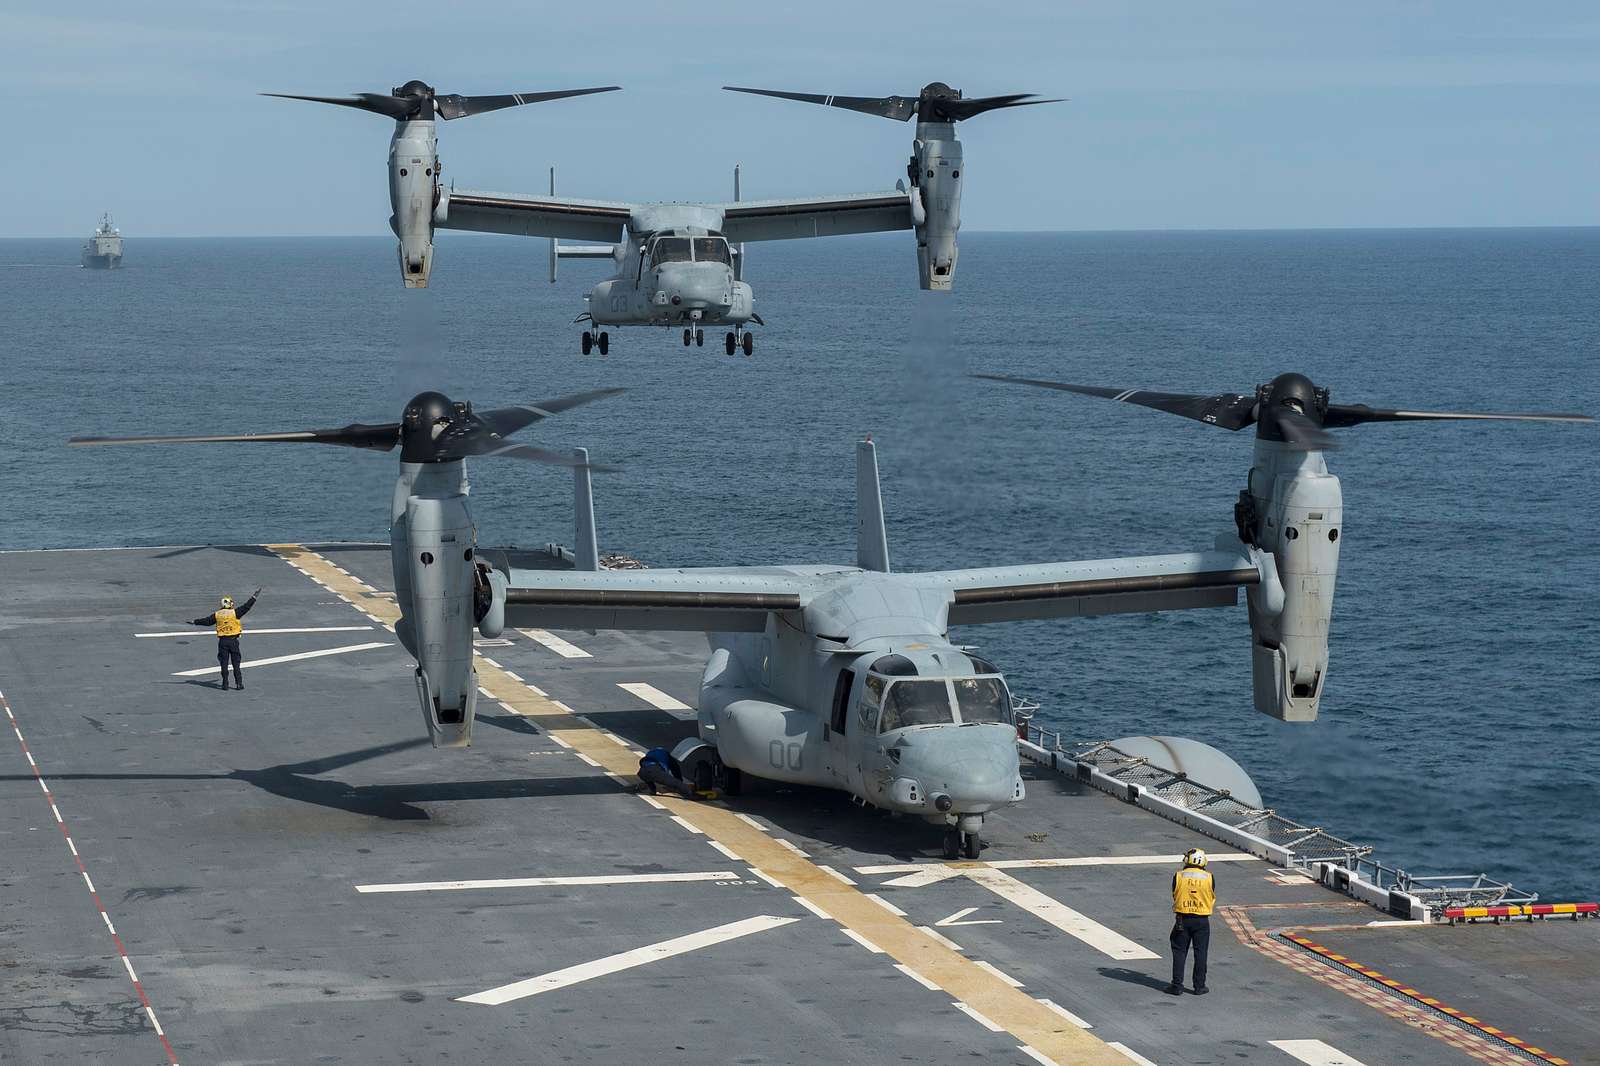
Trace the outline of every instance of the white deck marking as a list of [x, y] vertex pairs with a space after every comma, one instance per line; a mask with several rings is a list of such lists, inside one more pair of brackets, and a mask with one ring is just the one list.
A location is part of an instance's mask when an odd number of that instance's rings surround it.
[[655, 809], [665, 811], [667, 808], [652, 796], [643, 793], [639, 793], [639, 798]]
[[1019, 1050], [1044, 1066], [1061, 1066], [1052, 1059], [1028, 1045], [1019, 1045]]
[[688, 711], [693, 709], [686, 704], [648, 683], [617, 683], [619, 687], [659, 709], [671, 711]]
[[354, 886], [358, 893], [385, 893], [447, 891], [479, 889], [584, 886], [701, 882], [737, 880], [736, 872], [725, 870], [671, 873], [564, 876], [375, 884]]
[[1019, 881], [1003, 871], [990, 868], [974, 868], [961, 871], [970, 879], [1111, 958], [1119, 960], [1156, 959], [1160, 956], [1049, 896]]
[[887, 910], [891, 913], [901, 917], [906, 916], [906, 912], [902, 910], [879, 895], [874, 893], [865, 893], [867, 897]]
[[1106, 1045], [1114, 1049], [1139, 1066], [1158, 1066], [1153, 1062], [1119, 1042], [1111, 1041]]
[[833, 867], [818, 862], [817, 867], [847, 885], [854, 885], [857, 883]]
[[930, 926], [923, 925], [916, 927], [921, 931], [953, 951], [960, 952], [964, 952], [965, 949]]
[[820, 907], [809, 900], [799, 896], [792, 896], [793, 901], [799, 904], [818, 917], [828, 920], [833, 920], [831, 915], [830, 915]]
[[759, 831], [764, 832], [768, 832], [768, 828], [755, 819], [747, 815], [740, 812], [734, 812], [736, 817], [748, 824]]
[[555, 971], [460, 998], [459, 1002], [489, 1005], [500, 1005], [708, 947], [741, 937], [769, 930], [797, 922], [797, 918], [760, 915]]
[[[370, 642], [367, 643], [266, 658], [246, 660], [240, 665], [244, 668], [249, 668], [361, 651], [391, 646], [385, 642]], [[197, 669], [175, 672], [171, 676], [187, 677], [204, 675], [218, 672], [218, 667], [213, 665]]]
[[[983, 862], [963, 862], [958, 866], [935, 862], [874, 865], [855, 867], [856, 872], [865, 875], [898, 874], [922, 874], [948, 871], [947, 876], [954, 876], [969, 868], [1014, 869], [1036, 869], [1093, 866], [1166, 864], [1179, 865], [1184, 857], [1179, 854], [1165, 855], [1095, 856], [1002, 860]], [[1260, 861], [1255, 856], [1242, 853], [1224, 853], [1208, 855], [1209, 862], [1239, 862]]]
[[964, 1002], [956, 1001], [952, 1005], [968, 1015], [992, 1032], [1005, 1032], [1003, 1028]]
[[1271, 1040], [1268, 1044], [1309, 1066], [1365, 1066], [1360, 1061], [1319, 1040], [1313, 1039], [1295, 1039], [1291, 1040]]
[[521, 633], [551, 651], [564, 658], [584, 658], [593, 657], [590, 653], [563, 639], [541, 629], [518, 629]]
[[718, 841], [708, 837], [707, 842], [726, 857], [735, 861], [740, 861], [740, 856], [730, 848]]
[[704, 835], [703, 831], [682, 817], [677, 815], [670, 815], [671, 819], [681, 827], [690, 832], [697, 835]]
[[907, 976], [912, 978], [924, 987], [930, 990], [937, 991], [941, 991], [940, 986], [920, 974], [914, 970], [903, 964], [896, 963], [895, 968]]
[[841, 927], [845, 934], [860, 945], [875, 954], [883, 954], [884, 950], [873, 943], [865, 937], [851, 929], [847, 927]]
[[138, 983], [138, 978], [131, 964], [131, 962], [126, 954], [122, 954], [120, 957], [131, 980], [136, 984]]
[[757, 867], [749, 867], [750, 872], [755, 876], [775, 888], [783, 888], [782, 883]]
[[964, 920], [966, 916], [977, 911], [978, 907], [966, 907], [938, 921], [934, 924], [939, 927], [976, 925], [987, 924], [1004, 924], [1002, 919], [986, 919]]
[[[917, 872], [894, 878], [883, 883], [887, 887], [910, 888], [925, 887], [961, 875], [961, 870], [937, 864], [920, 866]], [[869, 869], [857, 868], [857, 873], [868, 873]]]
[[[251, 628], [245, 631], [248, 635], [293, 634], [362, 631], [369, 631], [376, 627], [368, 625], [288, 628]], [[171, 632], [134, 633], [135, 638], [165, 638], [211, 636], [206, 627], [196, 627], [187, 631]]]
[[979, 967], [983, 968], [1014, 988], [1023, 988], [1024, 984], [987, 961], [981, 960], [974, 960]]
[[778, 837], [773, 837], [774, 841], [779, 845], [796, 854], [802, 857], [809, 858], [802, 849], [788, 840]]
[[1077, 1015], [1049, 999], [1040, 997], [1038, 1001], [1077, 1027], [1084, 1029], [1092, 1028], [1091, 1024]]
[[588, 765], [595, 768], [600, 768], [601, 764], [584, 753], [578, 752], [576, 754], [578, 758]]

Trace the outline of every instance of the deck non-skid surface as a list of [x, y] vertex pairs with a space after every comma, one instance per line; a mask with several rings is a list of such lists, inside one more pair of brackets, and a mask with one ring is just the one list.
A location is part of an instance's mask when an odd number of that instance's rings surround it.
[[[1359, 924], [1381, 916], [1055, 775], [1030, 772], [1028, 802], [990, 821], [983, 863], [941, 864], [931, 827], [854, 808], [840, 794], [758, 785], [731, 803], [650, 802], [621, 788], [638, 748], [689, 736], [705, 641], [680, 635], [513, 632], [480, 647], [484, 687], [472, 749], [436, 752], [426, 741], [406, 656], [381, 624], [392, 616], [386, 547], [325, 546], [288, 565], [293, 549], [171, 549], [0, 555], [0, 681], [19, 733], [0, 747], [0, 1062], [440, 1062], [445, 1061], [919, 1062], [1386, 1063], [1472, 1062], [1463, 1050], [1239, 941], [1224, 922], [1214, 922], [1211, 996], [1164, 996], [1172, 859], [1197, 842], [1214, 850], [1221, 899], [1251, 913], [1255, 926]], [[1478, 931], [1387, 928], [1354, 933], [1377, 965], [1413, 966], [1443, 999], [1508, 956]], [[246, 690], [221, 692], [212, 673], [214, 638], [172, 636], [222, 594], [260, 586], [266, 589], [246, 628]], [[1577, 1063], [1591, 1031], [1574, 1007], [1527, 1036]], [[1506, 990], [1504, 1027], [1540, 986], [1535, 972]], [[1592, 957], [1592, 941], [1547, 935], [1548, 950]], [[1579, 968], [1563, 979], [1569, 1002], [1597, 984]]]

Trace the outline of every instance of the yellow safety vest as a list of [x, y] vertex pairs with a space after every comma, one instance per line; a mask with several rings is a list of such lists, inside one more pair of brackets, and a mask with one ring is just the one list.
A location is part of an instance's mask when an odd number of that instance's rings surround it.
[[1176, 875], [1173, 894], [1174, 910], [1177, 914], [1200, 915], [1211, 915], [1215, 904], [1215, 896], [1212, 876], [1207, 870], [1187, 866]]
[[242, 633], [242, 625], [233, 609], [220, 609], [213, 613], [217, 637], [236, 637]]

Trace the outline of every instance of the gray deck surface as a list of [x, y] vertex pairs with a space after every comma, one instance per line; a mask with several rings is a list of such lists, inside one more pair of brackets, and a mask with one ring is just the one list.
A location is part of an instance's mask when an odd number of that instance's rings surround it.
[[[10, 728], [0, 733], [0, 1063], [170, 1062], [51, 812], [52, 798], [177, 1057], [183, 1063], [480, 1062], [891, 1063], [1030, 1062], [1011, 1034], [993, 1032], [802, 905], [492, 702], [481, 705], [472, 749], [436, 752], [427, 744], [405, 654], [384, 629], [265, 635], [260, 628], [370, 625], [365, 616], [263, 548], [174, 549], [0, 554], [0, 686], [51, 793], [46, 797]], [[1213, 921], [1212, 996], [1164, 996], [1171, 863], [1008, 869], [1009, 875], [1159, 957], [1120, 960], [962, 875], [920, 887], [885, 887], [898, 873], [860, 873], [873, 865], [937, 863], [938, 838], [930, 826], [855, 808], [840, 794], [756, 784], [730, 805], [929, 926], [974, 907], [938, 933], [1091, 1024], [1093, 1033], [1159, 1065], [1297, 1062], [1270, 1040], [1319, 1040], [1365, 1066], [1473, 1062], [1464, 1052], [1238, 941], [1224, 921]], [[1600, 921], [1526, 928], [1374, 928], [1309, 935], [1573, 1062], [1597, 1062]], [[560, 633], [591, 656], [565, 659], [519, 632], [482, 651], [596, 723], [643, 746], [693, 733], [692, 711], [661, 710], [618, 685], [645, 682], [692, 707], [706, 646], [702, 637]], [[1213, 842], [1046, 771], [1029, 771], [1029, 800], [989, 822], [984, 861], [1173, 854]], [[1243, 908], [1257, 927], [1360, 925], [1384, 916], [1254, 861], [1216, 863], [1221, 902]], [[761, 914], [798, 921], [494, 1007], [456, 1001], [491, 988]], [[214, 671], [187, 679], [174, 672], [215, 666], [212, 635], [136, 638], [135, 633], [181, 631], [224, 590], [242, 596], [259, 583], [267, 588], [246, 623], [245, 660], [382, 641], [386, 646], [246, 669], [244, 692], [219, 692]], [[358, 884], [719, 871], [733, 876], [700, 882], [357, 893]], [[389, 588], [387, 548], [328, 546], [317, 550], [375, 587]]]

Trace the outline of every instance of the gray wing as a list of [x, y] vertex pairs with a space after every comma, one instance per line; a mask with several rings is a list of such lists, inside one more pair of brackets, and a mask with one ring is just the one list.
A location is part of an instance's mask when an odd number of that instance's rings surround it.
[[714, 632], [763, 632], [769, 612], [801, 610], [813, 592], [814, 582], [805, 577], [776, 571], [696, 569], [585, 572], [510, 569], [508, 577], [506, 620], [511, 627]]
[[933, 572], [912, 576], [919, 586], [949, 592], [948, 624], [955, 625], [1042, 618], [1101, 615], [1235, 605], [1239, 587], [1259, 584], [1269, 556], [1247, 554], [1242, 545], [1238, 549], [1077, 562], [1065, 562]]
[[436, 223], [440, 228], [612, 243], [620, 240], [635, 205], [619, 202], [450, 189], [443, 193]]
[[743, 201], [708, 206], [723, 213], [723, 233], [731, 241], [763, 241], [912, 229], [913, 222], [910, 194], [897, 191], [890, 192], [790, 199]]

